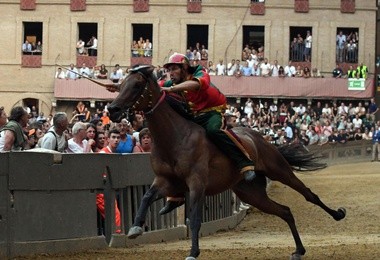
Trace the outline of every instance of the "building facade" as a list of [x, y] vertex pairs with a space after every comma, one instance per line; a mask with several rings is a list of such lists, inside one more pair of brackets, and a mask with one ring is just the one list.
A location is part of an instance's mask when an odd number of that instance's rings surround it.
[[[260, 1], [238, 0], [214, 0], [202, 1], [180, 0], [176, 1], [160, 0], [105, 0], [101, 1], [89, 0], [0, 0], [0, 8], [3, 48], [0, 48], [0, 104], [9, 109], [15, 105], [37, 106], [39, 110], [48, 113], [53, 110], [57, 103], [54, 92], [55, 74], [59, 65], [66, 66], [72, 63], [79, 67], [84, 63], [91, 67], [104, 64], [110, 73], [115, 64], [119, 64], [124, 68], [138, 62], [162, 65], [173, 52], [183, 52], [199, 43], [208, 50], [208, 60], [216, 63], [220, 60], [227, 64], [231, 59], [241, 59], [243, 47], [248, 44], [256, 48], [263, 47], [264, 57], [271, 61], [278, 60], [279, 64], [286, 65], [293, 57], [292, 40], [300, 34], [305, 41], [309, 30], [313, 38], [310, 59], [305, 59], [301, 54], [300, 61], [329, 75], [338, 62], [345, 66], [347, 60], [337, 61], [337, 36], [341, 30], [347, 35], [354, 33], [359, 46], [351, 63], [356, 65], [362, 62], [368, 66], [370, 74], [375, 74], [376, 44], [376, 30], [378, 7], [378, 0], [270, 0]], [[133, 53], [132, 41], [138, 41], [140, 37], [151, 40], [152, 49], [149, 55]], [[35, 44], [42, 43], [42, 51], [21, 50], [26, 40]], [[80, 37], [85, 42], [88, 55], [79, 55], [76, 46]], [[97, 39], [96, 51], [90, 50], [93, 36]]]

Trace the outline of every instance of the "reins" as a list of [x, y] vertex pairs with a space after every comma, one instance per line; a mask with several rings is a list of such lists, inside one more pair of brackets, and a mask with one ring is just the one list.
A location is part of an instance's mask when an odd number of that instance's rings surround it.
[[145, 74], [138, 70], [133, 71], [131, 72], [136, 72], [138, 73], [145, 79], [146, 83], [146, 84], [142, 93], [135, 103], [131, 106], [132, 111], [136, 110], [136, 106], [140, 104], [145, 98], [146, 95], [148, 95], [149, 99], [148, 104], [148, 108], [152, 108], [147, 112], [143, 112], [147, 115], [148, 115], [152, 114], [157, 107], [162, 103], [167, 93], [163, 92], [160, 98], [156, 104], [152, 107], [153, 103], [151, 99], [152, 99], [153, 95], [152, 90], [149, 89], [149, 80]]

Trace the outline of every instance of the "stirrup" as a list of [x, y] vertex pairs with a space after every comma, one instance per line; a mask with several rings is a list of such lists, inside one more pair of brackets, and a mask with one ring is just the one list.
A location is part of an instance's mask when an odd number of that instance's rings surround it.
[[250, 182], [254, 180], [256, 176], [256, 174], [254, 170], [248, 170], [244, 172], [244, 177], [246, 181]]

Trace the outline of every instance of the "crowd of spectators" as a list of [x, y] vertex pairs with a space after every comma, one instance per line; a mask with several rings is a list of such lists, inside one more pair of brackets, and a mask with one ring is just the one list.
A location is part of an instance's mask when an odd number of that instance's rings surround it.
[[293, 101], [289, 103], [282, 102], [278, 105], [273, 102], [269, 103], [265, 101], [258, 100], [254, 102], [250, 97], [243, 104], [237, 103], [230, 105], [226, 112], [230, 120], [235, 121], [237, 125], [249, 127], [259, 132], [266, 137], [267, 140], [276, 145], [281, 145], [286, 143], [299, 142], [305, 145], [320, 145], [342, 143], [358, 140], [371, 140], [380, 126], [380, 121], [375, 121], [375, 114], [379, 110], [373, 98], [367, 103], [358, 102], [354, 105], [351, 101], [347, 105], [342, 101], [340, 104], [327, 102], [323, 105], [319, 100], [314, 106], [309, 105], [305, 105], [301, 102], [297, 104]]
[[22, 53], [25, 55], [41, 55], [42, 53], [42, 42], [40, 41], [35, 41], [29, 42], [28, 40], [24, 40], [26, 41], [22, 44]]
[[139, 37], [139, 39], [137, 40], [133, 40], [132, 44], [131, 45], [131, 51], [132, 57], [151, 57], [152, 55], [153, 46], [151, 41], [147, 38], [147, 39], [142, 38], [144, 37]]

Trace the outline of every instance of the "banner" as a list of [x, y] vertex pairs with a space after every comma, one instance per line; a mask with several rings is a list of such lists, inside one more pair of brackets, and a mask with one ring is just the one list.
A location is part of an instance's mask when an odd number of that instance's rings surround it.
[[359, 79], [349, 78], [348, 81], [348, 90], [365, 90], [365, 79], [361, 78]]

